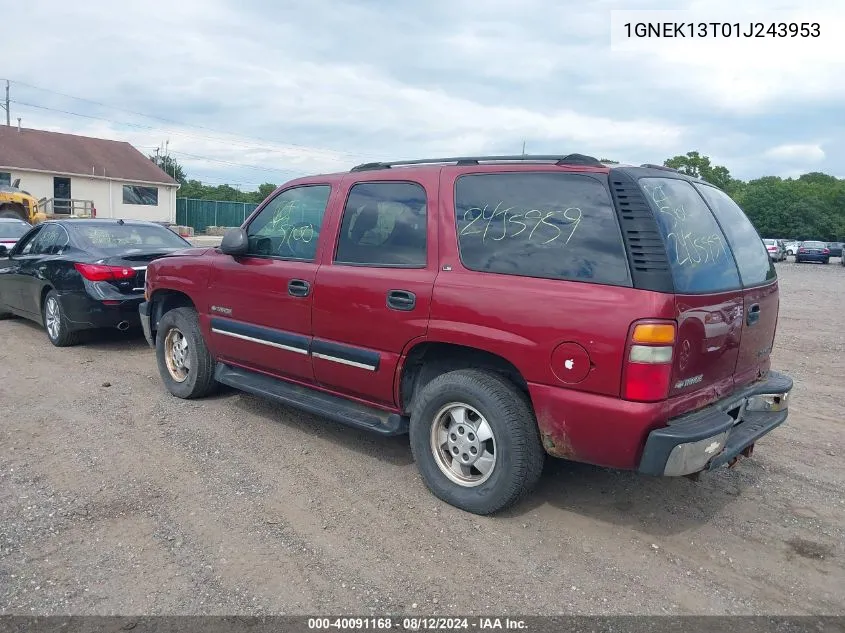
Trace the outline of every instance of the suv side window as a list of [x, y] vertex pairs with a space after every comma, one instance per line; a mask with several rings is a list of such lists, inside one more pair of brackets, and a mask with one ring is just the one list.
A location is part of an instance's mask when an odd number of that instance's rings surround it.
[[458, 177], [455, 187], [455, 208], [460, 256], [464, 267], [476, 271], [532, 277], [631, 286], [631, 279], [621, 233], [607, 188], [600, 179], [589, 175], [545, 172], [510, 172], [466, 175]]
[[344, 210], [336, 254], [334, 262], [338, 264], [359, 265], [378, 267], [425, 268], [427, 260], [427, 202], [425, 190], [420, 184], [409, 182], [369, 182], [356, 184], [351, 188]]
[[248, 242], [248, 255], [254, 256], [311, 261], [315, 259], [318, 240], [331, 190], [330, 185], [304, 185], [282, 191], [252, 220], [247, 228]]
[[[704, 293], [740, 289], [740, 281], [736, 263], [719, 225], [707, 205], [690, 183], [685, 180], [674, 178], [653, 177], [640, 179], [639, 183], [654, 211], [655, 218], [664, 238], [676, 291], [680, 293]], [[768, 255], [760, 237], [755, 238], [768, 259]]]
[[[763, 283], [776, 277], [775, 267], [758, 233], [743, 211], [727, 194], [712, 186], [695, 184], [696, 189], [700, 192], [718, 220], [736, 259], [743, 285], [750, 286]], [[781, 239], [776, 242], [783, 246]]]

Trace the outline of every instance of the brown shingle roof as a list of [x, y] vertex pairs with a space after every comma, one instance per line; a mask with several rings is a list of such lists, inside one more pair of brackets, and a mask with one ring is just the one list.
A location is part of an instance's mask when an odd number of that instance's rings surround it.
[[19, 131], [17, 127], [0, 126], [0, 166], [22, 169], [31, 169], [59, 173], [104, 176], [125, 180], [175, 184], [175, 180], [127, 142], [116, 141], [24, 128]]

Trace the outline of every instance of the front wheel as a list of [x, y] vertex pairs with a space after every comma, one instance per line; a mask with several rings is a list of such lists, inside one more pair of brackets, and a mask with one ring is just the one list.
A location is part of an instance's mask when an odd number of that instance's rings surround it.
[[427, 385], [415, 400], [409, 430], [412, 452], [423, 480], [433, 494], [447, 503], [474, 514], [485, 515], [494, 513], [513, 504], [534, 488], [541, 474], [545, 456], [540, 440], [535, 418], [526, 397], [510, 382], [495, 373], [477, 370], [457, 370], [438, 376]]
[[202, 336], [196, 311], [191, 308], [176, 308], [166, 313], [159, 322], [156, 339], [156, 355], [159, 372], [165, 385], [172, 395], [185, 399], [200, 398], [212, 392], [216, 386], [214, 378], [214, 362]]

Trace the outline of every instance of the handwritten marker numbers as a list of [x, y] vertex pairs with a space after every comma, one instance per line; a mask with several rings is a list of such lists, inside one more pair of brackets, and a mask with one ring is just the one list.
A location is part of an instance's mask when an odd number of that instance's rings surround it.
[[460, 231], [461, 236], [480, 235], [482, 244], [488, 241], [499, 242], [521, 236], [524, 240], [540, 245], [546, 245], [564, 238], [561, 243], [565, 246], [571, 240], [583, 217], [582, 209], [575, 207], [553, 210], [530, 209], [523, 211], [514, 211], [514, 207], [504, 207], [504, 202], [500, 202], [491, 209], [490, 205], [468, 208], [463, 215], [463, 222], [467, 223]]

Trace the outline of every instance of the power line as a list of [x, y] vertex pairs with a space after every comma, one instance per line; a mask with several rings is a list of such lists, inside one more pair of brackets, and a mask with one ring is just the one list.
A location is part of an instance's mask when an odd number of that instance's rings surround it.
[[[115, 106], [94, 100], [73, 95], [15, 80], [8, 80], [15, 84], [26, 87], [115, 110], [184, 127], [194, 128], [243, 139], [260, 142], [264, 140], [241, 135], [236, 135], [204, 126], [191, 124]], [[320, 152], [362, 158], [382, 158], [373, 154], [351, 152], [314, 147], [291, 143], [279, 143], [282, 145], [294, 148], [308, 150], [314, 152]], [[202, 138], [227, 142], [232, 142], [228, 139], [223, 139], [199, 136], [196, 138]], [[267, 149], [273, 151], [280, 151], [276, 148], [261, 146], [255, 149]], [[57, 110], [69, 114], [78, 114], [59, 110]], [[31, 104], [27, 104], [31, 107], [39, 107]], [[43, 106], [39, 106], [45, 109], [50, 109]]]
[[[117, 121], [103, 117], [95, 116], [91, 114], [83, 114], [57, 108], [53, 108], [23, 101], [18, 101], [13, 99], [11, 103], [30, 108], [35, 108], [39, 110], [47, 110], [51, 112], [57, 112], [87, 119], [131, 127], [144, 130], [159, 131], [163, 131], [170, 135], [177, 136], [183, 136], [187, 138], [200, 138], [230, 145], [239, 145], [234, 141], [206, 136], [200, 136], [196, 134], [189, 134], [186, 132], [177, 132], [173, 130], [165, 130], [149, 125], [145, 125], [141, 123], [131, 123], [124, 121]], [[266, 149], [280, 153], [284, 150], [277, 148], [258, 148], [240, 144], [244, 147], [251, 149]], [[254, 167], [257, 169], [273, 171], [290, 171], [288, 170], [280, 170], [267, 167]], [[249, 167], [249, 165], [239, 165], [237, 162], [232, 164], [243, 167]], [[305, 173], [303, 172], [293, 172], [296, 173]], [[209, 158], [208, 160], [217, 160]]]
[[[307, 172], [294, 170], [273, 168], [235, 162], [217, 158], [199, 155], [173, 150], [169, 150], [168, 155], [174, 154], [200, 160], [204, 160], [259, 171], [297, 175], [303, 175]], [[159, 149], [148, 146], [137, 146], [138, 148], [147, 150], [152, 149]]]

